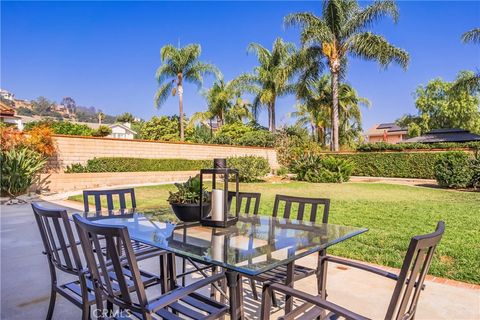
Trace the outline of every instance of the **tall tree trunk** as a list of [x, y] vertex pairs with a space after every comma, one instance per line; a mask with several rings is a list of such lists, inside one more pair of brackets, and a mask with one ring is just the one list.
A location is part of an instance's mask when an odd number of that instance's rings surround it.
[[271, 104], [272, 103], [268, 103], [268, 108], [267, 106], [268, 112], [268, 128], [271, 133], [272, 131], [272, 116], [271, 109], [272, 111]]
[[275, 101], [273, 101], [271, 105], [271, 130], [269, 130], [273, 133], [275, 133], [276, 129], [275, 112]]
[[339, 73], [333, 70], [332, 75], [332, 84], [331, 82], [332, 88], [332, 143], [331, 147], [332, 151], [339, 151], [339, 121], [338, 98], [338, 81]]
[[184, 141], [184, 120], [183, 101], [183, 85], [179, 83], [178, 88], [179, 106], [180, 132], [180, 140], [183, 141]]
[[184, 142], [184, 121], [183, 100], [183, 73], [181, 72], [177, 74], [177, 89], [179, 100], [179, 106], [180, 136], [180, 140]]

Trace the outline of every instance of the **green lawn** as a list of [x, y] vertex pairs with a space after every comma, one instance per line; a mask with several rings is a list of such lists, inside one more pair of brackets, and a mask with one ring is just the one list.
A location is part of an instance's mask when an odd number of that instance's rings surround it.
[[[473, 283], [480, 284], [480, 193], [455, 191], [387, 184], [368, 183], [318, 184], [295, 182], [283, 183], [253, 183], [241, 185], [241, 191], [254, 191], [262, 193], [261, 214], [271, 215], [275, 193], [281, 194], [331, 198], [330, 223], [370, 228], [368, 232], [355, 238], [333, 247], [329, 252], [332, 254], [399, 268], [411, 236], [433, 231], [438, 220], [444, 220], [446, 224], [446, 232], [438, 249], [430, 271], [432, 275]], [[156, 216], [163, 220], [174, 220], [166, 199], [169, 191], [174, 189], [172, 185], [161, 185], [136, 188], [138, 209], [157, 212]], [[75, 196], [70, 199], [81, 201], [81, 196]]]

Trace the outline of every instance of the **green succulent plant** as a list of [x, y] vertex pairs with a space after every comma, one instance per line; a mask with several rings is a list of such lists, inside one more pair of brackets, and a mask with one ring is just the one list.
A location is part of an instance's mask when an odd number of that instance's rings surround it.
[[171, 204], [198, 204], [200, 201], [200, 195], [201, 193], [203, 198], [202, 201], [204, 202], [208, 202], [210, 197], [208, 193], [205, 188], [202, 188], [200, 181], [200, 176], [196, 175], [195, 177], [190, 177], [186, 182], [182, 183], [175, 183], [177, 190], [176, 192], [169, 191], [171, 192], [167, 201]]

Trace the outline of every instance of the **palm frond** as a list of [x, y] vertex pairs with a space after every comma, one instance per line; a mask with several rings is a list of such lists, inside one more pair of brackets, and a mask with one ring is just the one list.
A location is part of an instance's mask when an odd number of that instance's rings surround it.
[[381, 66], [386, 67], [391, 63], [394, 62], [401, 66], [402, 68], [406, 69], [409, 62], [409, 54], [404, 50], [393, 46], [383, 37], [379, 35], [376, 35], [370, 32], [365, 32], [352, 36], [348, 43], [350, 51], [353, 55], [360, 57], [367, 60], [377, 61]]
[[396, 24], [398, 20], [399, 14], [395, 1], [391, 0], [377, 0], [366, 8], [355, 13], [352, 17], [345, 25], [342, 31], [342, 36], [347, 37], [356, 32], [361, 31], [370, 26], [375, 22], [381, 18], [385, 16], [390, 16]]
[[268, 65], [271, 55], [270, 51], [264, 47], [260, 44], [256, 43], [250, 43], [247, 48], [247, 53], [251, 53], [256, 55], [258, 60], [259, 61], [261, 65]]
[[476, 28], [464, 33], [462, 36], [462, 41], [465, 43], [470, 43], [468, 42], [475, 43], [480, 43], [480, 28]]
[[176, 48], [172, 45], [168, 44], [168, 45], [163, 46], [160, 51], [160, 54], [162, 62], [163, 62], [170, 59], [170, 60], [175, 57], [178, 53], [178, 49]]
[[171, 94], [174, 87], [174, 81], [169, 81], [171, 82], [164, 83], [157, 91], [154, 99], [154, 103], [156, 108], [160, 108], [170, 95]]

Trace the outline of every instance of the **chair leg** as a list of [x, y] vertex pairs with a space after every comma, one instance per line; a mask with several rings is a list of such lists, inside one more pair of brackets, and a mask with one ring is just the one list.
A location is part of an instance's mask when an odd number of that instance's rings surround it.
[[250, 278], [250, 284], [252, 291], [252, 293], [254, 300], [258, 301], [258, 294], [255, 281], [253, 278]]
[[51, 320], [53, 315], [55, 305], [56, 297], [56, 292], [54, 288], [54, 284], [52, 284], [50, 299], [49, 306], [46, 318], [47, 320]]
[[81, 319], [84, 320], [90, 320], [91, 318], [91, 311], [90, 306], [84, 305], [82, 307], [82, 315]]
[[274, 307], [278, 307], [278, 304], [276, 294], [273, 290], [271, 293], [272, 306]]

